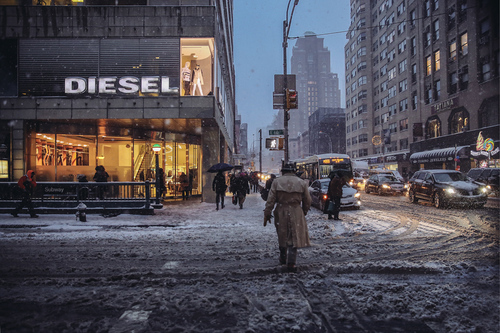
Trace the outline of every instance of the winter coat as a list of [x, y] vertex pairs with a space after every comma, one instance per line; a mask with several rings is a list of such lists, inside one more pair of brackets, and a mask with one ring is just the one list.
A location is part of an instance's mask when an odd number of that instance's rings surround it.
[[189, 184], [187, 175], [183, 172], [180, 176], [179, 179], [180, 184], [181, 182], [181, 186], [185, 191], [189, 186]]
[[217, 192], [218, 193], [222, 193], [226, 191], [227, 187], [225, 178], [223, 174], [221, 173], [217, 173], [213, 181], [212, 186], [213, 191]]
[[249, 182], [247, 177], [243, 175], [239, 175], [235, 177], [233, 185], [233, 193], [242, 198], [247, 196], [245, 195], [250, 192]]
[[34, 189], [37, 185], [34, 179], [33, 178], [34, 171], [32, 170], [27, 170], [29, 171], [18, 180], [18, 185], [25, 194], [32, 195], [34, 190]]
[[344, 179], [337, 176], [336, 176], [330, 181], [328, 189], [328, 196], [330, 199], [334, 197], [342, 197], [342, 189], [343, 187], [346, 183]]
[[[308, 184], [299, 178], [293, 173], [285, 173], [282, 177], [276, 178], [272, 183], [270, 192], [265, 207], [264, 214], [267, 218], [271, 216], [271, 212], [276, 205], [273, 213], [278, 236], [279, 247], [286, 247], [290, 245], [298, 248], [310, 246], [310, 243], [307, 224], [305, 217], [311, 205], [311, 198], [308, 189]], [[287, 234], [290, 228], [291, 234]]]

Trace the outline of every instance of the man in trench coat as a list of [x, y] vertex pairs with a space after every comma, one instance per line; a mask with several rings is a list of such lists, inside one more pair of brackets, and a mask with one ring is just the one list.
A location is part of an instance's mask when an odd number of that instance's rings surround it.
[[310, 246], [309, 234], [305, 217], [311, 205], [311, 199], [306, 182], [295, 175], [295, 169], [292, 163], [286, 163], [282, 169], [282, 177], [276, 178], [272, 183], [264, 212], [264, 227], [270, 221], [272, 214], [272, 210], [274, 209], [275, 226], [277, 231], [280, 254], [280, 262], [282, 265], [287, 264], [288, 271], [296, 272], [296, 263], [297, 249]]

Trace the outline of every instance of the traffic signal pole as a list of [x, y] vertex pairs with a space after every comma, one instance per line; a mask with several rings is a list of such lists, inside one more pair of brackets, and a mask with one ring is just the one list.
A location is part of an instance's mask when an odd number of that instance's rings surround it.
[[293, 15], [294, 10], [296, 5], [298, 4], [299, 0], [295, 0], [293, 5], [291, 14], [289, 20], [288, 18], [289, 8], [292, 0], [289, 0], [286, 13], [286, 18], [283, 23], [283, 77], [283, 89], [284, 121], [284, 161], [285, 163], [289, 161], [289, 135], [288, 131], [289, 111], [287, 104], [287, 91], [288, 87], [287, 72], [287, 53], [288, 39], [289, 29]]

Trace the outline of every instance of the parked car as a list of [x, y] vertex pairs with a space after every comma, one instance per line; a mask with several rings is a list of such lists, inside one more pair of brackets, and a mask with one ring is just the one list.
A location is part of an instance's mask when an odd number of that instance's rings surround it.
[[[330, 179], [321, 179], [313, 182], [309, 188], [309, 192], [311, 196], [312, 202], [312, 206], [317, 208], [324, 212], [325, 210], [325, 204], [328, 199], [328, 195], [327, 195]], [[350, 208], [359, 209], [361, 204], [360, 198], [360, 194], [357, 190], [353, 188], [346, 184], [343, 188], [341, 202], [341, 209]]]
[[380, 195], [385, 194], [404, 194], [405, 190], [405, 184], [394, 176], [390, 174], [386, 174], [380, 173], [382, 174], [375, 174], [370, 177], [367, 181], [365, 185], [365, 192], [368, 193], [375, 192]]
[[458, 171], [452, 170], [440, 170], [425, 170], [417, 171], [410, 180], [410, 184], [408, 197], [411, 202], [416, 203], [420, 200], [433, 203], [436, 208], [446, 207], [451, 204], [464, 205], [475, 207], [482, 207], [487, 202], [488, 190], [484, 184], [475, 181]]
[[490, 191], [494, 193], [498, 196], [500, 194], [499, 190], [500, 180], [500, 168], [473, 168], [468, 172], [467, 176], [476, 181], [483, 183], [489, 187]]

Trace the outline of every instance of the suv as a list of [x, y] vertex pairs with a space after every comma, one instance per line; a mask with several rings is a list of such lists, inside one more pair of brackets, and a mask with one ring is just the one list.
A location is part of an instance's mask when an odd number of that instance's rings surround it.
[[498, 196], [499, 194], [500, 176], [500, 168], [474, 168], [468, 171], [467, 176], [474, 180], [485, 184], [489, 186], [490, 190]]
[[440, 170], [425, 170], [417, 171], [410, 180], [408, 195], [409, 199], [412, 203], [416, 203], [420, 200], [433, 203], [435, 207], [440, 208], [444, 207], [450, 204], [457, 204], [478, 207], [484, 206], [487, 201], [488, 194], [488, 190], [485, 185], [474, 181], [458, 171], [450, 170]]

